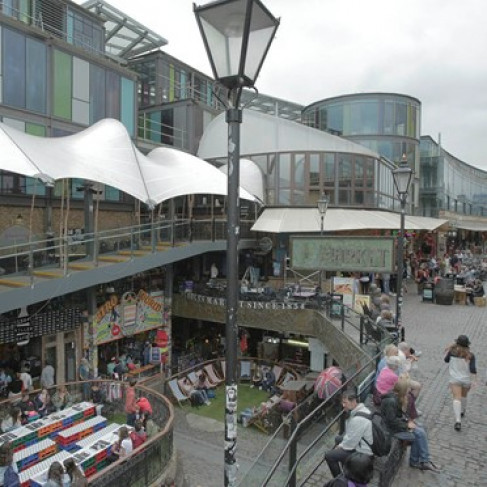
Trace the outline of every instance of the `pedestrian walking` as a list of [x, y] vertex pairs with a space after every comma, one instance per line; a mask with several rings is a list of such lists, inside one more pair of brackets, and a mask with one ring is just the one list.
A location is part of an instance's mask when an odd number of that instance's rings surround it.
[[467, 335], [459, 335], [455, 342], [446, 349], [446, 355], [444, 359], [449, 365], [449, 375], [450, 373], [449, 386], [453, 400], [453, 408], [455, 419], [454, 429], [461, 432], [461, 418], [465, 416], [467, 404], [467, 397], [472, 385], [472, 375], [475, 379], [477, 373], [475, 356], [470, 350], [470, 341]]

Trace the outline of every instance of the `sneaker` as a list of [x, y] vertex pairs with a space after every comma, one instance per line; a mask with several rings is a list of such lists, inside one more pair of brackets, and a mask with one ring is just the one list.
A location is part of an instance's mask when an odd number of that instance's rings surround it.
[[420, 468], [422, 471], [426, 471], [439, 472], [440, 470], [433, 462], [429, 461], [430, 462], [423, 462], [420, 464]]
[[418, 462], [419, 463], [410, 462], [409, 465], [412, 468], [419, 469], [421, 468], [421, 464]]
[[461, 424], [460, 422], [456, 422], [454, 426], [454, 429], [457, 431], [461, 431]]
[[462, 418], [465, 417], [466, 412], [464, 410], [463, 412], [462, 410], [461, 415]]
[[208, 400], [205, 404], [208, 406], [212, 405], [211, 404], [210, 400], [209, 402]]
[[250, 388], [254, 388], [254, 384], [252, 384], [251, 383]]

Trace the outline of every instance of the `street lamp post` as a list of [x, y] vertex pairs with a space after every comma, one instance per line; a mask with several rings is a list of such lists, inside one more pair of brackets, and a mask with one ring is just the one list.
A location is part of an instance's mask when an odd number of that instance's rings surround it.
[[[320, 214], [320, 236], [323, 237], [324, 227], [324, 220], [327, 210], [329, 201], [324, 191], [317, 203], [318, 210]], [[322, 286], [322, 269], [320, 265], [319, 274], [319, 281], [320, 293], [324, 292], [323, 291]]]
[[226, 393], [225, 406], [224, 486], [236, 486], [237, 400], [237, 371], [238, 325], [237, 318], [239, 281], [238, 276], [238, 246], [240, 226], [239, 199], [240, 125], [242, 121], [241, 95], [244, 87], [253, 87], [279, 24], [279, 20], [275, 18], [259, 0], [219, 0], [200, 6], [192, 5], [215, 79], [227, 90], [226, 122], [228, 123], [228, 179], [227, 212], [227, 268], [225, 378]]
[[402, 283], [403, 277], [403, 263], [405, 220], [406, 205], [409, 189], [413, 174], [413, 170], [409, 167], [406, 155], [404, 154], [398, 167], [392, 170], [395, 187], [399, 197], [401, 207], [400, 220], [400, 231], [397, 242], [397, 271], [396, 290], [397, 294], [396, 301], [396, 324], [401, 330], [401, 340], [405, 339], [405, 333], [401, 318], [403, 295], [403, 287]]

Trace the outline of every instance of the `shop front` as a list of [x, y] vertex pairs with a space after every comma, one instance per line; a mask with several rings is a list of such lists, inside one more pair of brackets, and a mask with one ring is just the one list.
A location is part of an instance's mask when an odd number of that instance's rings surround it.
[[128, 363], [132, 363], [138, 368], [151, 364], [164, 366], [166, 363], [170, 363], [171, 327], [170, 298], [165, 298], [162, 291], [149, 293], [141, 289], [137, 291], [129, 291], [119, 295], [114, 293], [109, 296], [105, 303], [98, 307], [92, 323], [87, 323], [84, 330], [83, 347], [86, 351], [91, 348], [94, 352], [94, 362], [92, 366], [96, 375], [107, 375], [107, 365], [113, 361], [122, 361], [124, 368]]
[[77, 308], [68, 308], [57, 310], [44, 311], [38, 310], [30, 313], [23, 307], [19, 314], [16, 318], [11, 317], [0, 322], [0, 347], [1, 365], [9, 369], [13, 372], [22, 369], [28, 371], [35, 380], [39, 378], [43, 367], [47, 361], [55, 368], [57, 383], [76, 380], [76, 365], [78, 360], [76, 344], [80, 342], [80, 334], [82, 319], [81, 310]]

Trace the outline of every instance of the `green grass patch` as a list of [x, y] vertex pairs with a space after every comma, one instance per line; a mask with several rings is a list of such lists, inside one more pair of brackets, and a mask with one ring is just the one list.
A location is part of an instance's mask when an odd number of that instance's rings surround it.
[[[185, 403], [183, 408], [188, 414], [189, 412], [224, 422], [225, 394], [225, 386], [221, 385], [216, 390], [216, 398], [210, 399], [211, 405], [209, 406], [204, 405], [197, 407], [193, 407], [189, 404]], [[267, 392], [259, 390], [258, 388], [250, 388], [250, 384], [239, 384], [238, 387], [237, 414], [238, 413], [250, 407], [259, 407], [261, 403], [267, 401], [269, 396]]]

